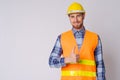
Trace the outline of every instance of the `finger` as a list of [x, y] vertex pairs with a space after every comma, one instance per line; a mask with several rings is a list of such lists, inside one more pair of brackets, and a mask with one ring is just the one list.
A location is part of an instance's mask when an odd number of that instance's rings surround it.
[[81, 55], [77, 54], [76, 57], [79, 58], [80, 56]]
[[72, 58], [76, 58], [76, 54], [72, 53], [71, 56]]
[[78, 53], [76, 56], [77, 61], [81, 60], [80, 59], [80, 55]]
[[76, 58], [75, 49], [75, 45], [72, 50], [70, 55], [72, 58]]
[[72, 50], [72, 53], [75, 53], [76, 46], [74, 46]]

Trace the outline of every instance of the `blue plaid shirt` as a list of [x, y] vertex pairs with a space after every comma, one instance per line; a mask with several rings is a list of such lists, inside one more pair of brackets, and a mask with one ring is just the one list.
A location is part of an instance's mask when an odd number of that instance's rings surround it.
[[[61, 35], [59, 35], [57, 39], [53, 49], [50, 55], [49, 59], [49, 63], [50, 67], [60, 68], [61, 67], [66, 66], [65, 61], [64, 63], [64, 59], [65, 58], [61, 57], [62, 53], [62, 49], [60, 41], [61, 37]], [[96, 62], [97, 74], [97, 80], [106, 80], [105, 75], [105, 68], [103, 58], [102, 45], [99, 35], [98, 37], [98, 44], [94, 52]], [[73, 28], [72, 29], [72, 30], [74, 34], [74, 36], [76, 40], [78, 47], [80, 50], [83, 41], [85, 32], [85, 28], [84, 27], [79, 31], [78, 31]]]

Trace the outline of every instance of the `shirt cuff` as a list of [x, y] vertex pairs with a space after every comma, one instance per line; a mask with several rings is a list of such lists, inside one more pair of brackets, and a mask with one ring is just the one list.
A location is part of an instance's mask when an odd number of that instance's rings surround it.
[[65, 61], [64, 62], [65, 58], [61, 58], [60, 62], [62, 67], [66, 66]]

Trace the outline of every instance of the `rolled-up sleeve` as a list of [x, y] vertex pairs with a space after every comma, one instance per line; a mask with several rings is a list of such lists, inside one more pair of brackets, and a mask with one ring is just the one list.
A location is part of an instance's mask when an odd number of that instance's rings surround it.
[[98, 35], [98, 44], [95, 50], [95, 58], [96, 62], [97, 74], [97, 80], [106, 80], [105, 75], [105, 67], [103, 57], [102, 44], [100, 37]]
[[49, 59], [49, 66], [51, 67], [58, 68], [62, 67], [66, 65], [64, 62], [64, 58], [62, 57], [61, 56], [63, 51], [62, 50], [61, 44], [60, 41], [60, 37], [62, 36], [59, 35], [56, 41], [51, 53]]

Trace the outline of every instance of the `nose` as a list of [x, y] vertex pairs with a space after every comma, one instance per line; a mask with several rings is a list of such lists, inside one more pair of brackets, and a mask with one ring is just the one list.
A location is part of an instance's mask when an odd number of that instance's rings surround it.
[[78, 22], [78, 18], [76, 16], [75, 18], [75, 22]]

